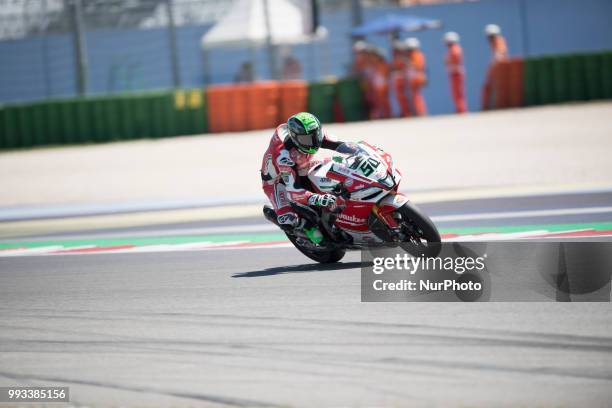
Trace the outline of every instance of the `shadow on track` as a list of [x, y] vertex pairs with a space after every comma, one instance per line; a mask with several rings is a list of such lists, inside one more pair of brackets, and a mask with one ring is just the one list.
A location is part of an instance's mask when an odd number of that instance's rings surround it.
[[305, 264], [282, 267], [267, 268], [262, 270], [246, 272], [243, 272], [232, 275], [233, 278], [256, 277], [276, 275], [290, 273], [317, 272], [340, 270], [349, 269], [360, 268], [368, 266], [371, 263], [353, 262], [348, 262], [346, 263], [320, 264], [318, 263]]

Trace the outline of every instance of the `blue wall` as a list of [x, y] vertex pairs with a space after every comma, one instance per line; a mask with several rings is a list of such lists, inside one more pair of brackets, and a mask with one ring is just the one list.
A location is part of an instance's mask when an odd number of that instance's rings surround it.
[[[612, 0], [484, 0], [479, 2], [411, 7], [406, 9], [384, 8], [366, 8], [364, 18], [368, 19], [391, 13], [411, 14], [440, 19], [444, 24], [443, 29], [417, 33], [427, 58], [430, 82], [424, 93], [431, 114], [453, 112], [443, 60], [445, 49], [440, 39], [445, 30], [455, 30], [461, 35], [466, 60], [468, 101], [471, 110], [478, 109], [480, 89], [489, 58], [489, 50], [482, 32], [485, 23], [496, 23], [501, 26], [507, 39], [511, 55], [533, 55], [612, 49], [612, 25], [608, 22], [612, 14]], [[100, 94], [129, 90], [170, 88], [172, 84], [167, 32], [163, 29], [137, 30], [93, 31], [87, 33], [90, 94]], [[70, 35], [50, 35], [17, 40], [0, 42], [0, 102], [35, 100], [76, 94], [72, 44]], [[330, 30], [329, 40], [317, 44], [294, 46], [293, 53], [302, 63], [306, 80], [316, 80], [327, 74], [343, 76], [350, 62], [350, 15], [345, 11], [321, 15], [321, 23]], [[203, 86], [205, 79], [203, 57], [200, 48], [200, 39], [210, 26], [187, 26], [177, 29], [182, 85], [188, 87]], [[261, 49], [216, 49], [209, 52], [210, 79], [212, 83], [231, 82], [240, 64], [253, 56], [258, 78], [269, 78], [265, 51]], [[388, 39], [382, 36], [367, 39], [380, 46], [388, 48]]]
[[15, 101], [41, 99], [49, 96], [72, 95], [76, 92], [73, 58], [73, 48], [65, 36], [52, 35], [52, 36], [30, 38], [23, 40], [8, 41], [0, 42], [0, 101]]

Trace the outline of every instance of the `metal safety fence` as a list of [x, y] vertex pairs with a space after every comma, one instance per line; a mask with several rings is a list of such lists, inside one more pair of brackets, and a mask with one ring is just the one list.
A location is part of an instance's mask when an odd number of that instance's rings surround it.
[[[192, 34], [207, 29], [231, 5], [232, 1], [190, 0], [0, 0], [0, 53], [6, 63], [0, 64], [0, 100], [7, 102], [81, 95], [91, 95], [150, 89], [163, 89], [202, 84], [193, 80], [181, 81], [187, 67], [181, 68], [181, 51], [186, 52], [181, 40]], [[182, 33], [176, 32], [180, 26]]]
[[[200, 38], [233, 6], [234, 0], [0, 0], [0, 54], [4, 62], [0, 66], [0, 102], [19, 102], [54, 98], [160, 89], [201, 87], [206, 84], [233, 82], [240, 65], [247, 61], [253, 62], [255, 79], [274, 79], [266, 63], [269, 50], [264, 46], [211, 50], [207, 58], [211, 63], [205, 64]], [[317, 42], [278, 49], [278, 56], [294, 54], [302, 65], [302, 79], [313, 81], [331, 73], [347, 72], [347, 67], [338, 65], [339, 60], [348, 60], [350, 52], [348, 37], [344, 36]], [[320, 3], [321, 20], [328, 25], [326, 18], [342, 21], [349, 15], [354, 0], [331, 0]], [[398, 4], [395, 0], [363, 0], [364, 6]]]

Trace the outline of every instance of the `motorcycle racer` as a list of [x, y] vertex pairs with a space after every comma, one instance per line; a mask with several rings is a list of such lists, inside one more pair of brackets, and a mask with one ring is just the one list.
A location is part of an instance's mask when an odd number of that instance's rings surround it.
[[276, 212], [278, 224], [284, 229], [301, 228], [313, 243], [318, 244], [323, 240], [323, 236], [316, 225], [309, 225], [308, 221], [299, 217], [292, 209], [290, 203], [293, 202], [299, 205], [323, 207], [334, 209], [336, 205], [336, 197], [331, 194], [318, 194], [310, 191], [307, 176], [309, 169], [319, 163], [312, 158], [319, 148], [335, 150], [343, 143], [334, 140], [328, 133], [323, 131], [321, 124], [317, 117], [307, 112], [300, 112], [290, 117], [287, 122], [278, 126], [263, 157], [261, 168], [262, 188]]

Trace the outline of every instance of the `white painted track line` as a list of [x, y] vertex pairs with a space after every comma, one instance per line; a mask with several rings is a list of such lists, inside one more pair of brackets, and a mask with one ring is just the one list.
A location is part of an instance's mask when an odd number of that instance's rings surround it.
[[441, 222], [450, 221], [460, 221], [479, 220], [496, 219], [521, 218], [555, 216], [574, 215], [597, 214], [612, 213], [612, 206], [607, 206], [605, 207], [573, 208], [535, 210], [500, 212], [489, 212], [483, 213], [465, 214], [438, 216], [431, 217], [433, 221]]

